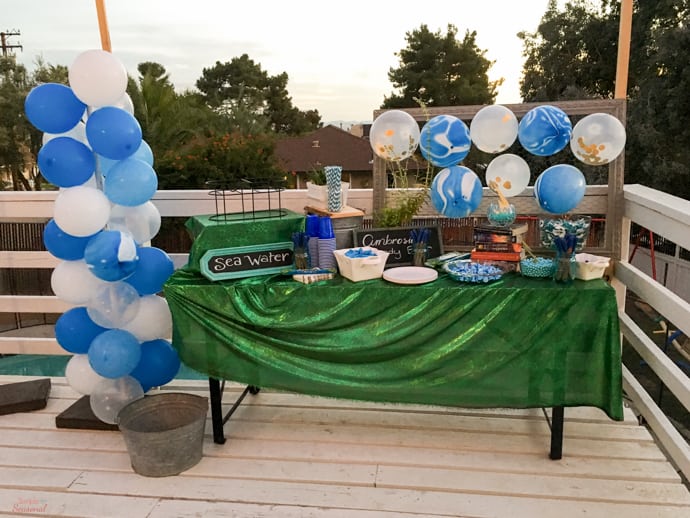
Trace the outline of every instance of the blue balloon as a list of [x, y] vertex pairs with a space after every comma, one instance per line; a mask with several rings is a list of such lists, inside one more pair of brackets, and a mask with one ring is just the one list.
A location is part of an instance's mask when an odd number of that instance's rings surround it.
[[122, 280], [131, 275], [135, 271], [138, 260], [135, 242], [132, 237], [119, 231], [109, 230], [103, 230], [91, 238], [85, 247], [84, 258], [92, 274], [103, 280], [111, 282]]
[[138, 364], [130, 375], [140, 382], [145, 391], [153, 387], [161, 386], [170, 382], [177, 374], [180, 368], [181, 364], [177, 351], [171, 346], [170, 342], [161, 339], [141, 343], [141, 358]]
[[157, 175], [151, 166], [144, 161], [134, 158], [129, 158], [120, 161], [111, 167], [105, 178], [104, 185], [104, 193], [109, 200], [116, 204], [126, 206], [138, 206], [150, 200], [156, 192], [158, 185]]
[[133, 274], [126, 278], [125, 281], [134, 287], [141, 296], [155, 294], [162, 291], [163, 285], [174, 271], [174, 265], [168, 254], [159, 248], [151, 247], [139, 247], [137, 250], [139, 259]]
[[522, 146], [529, 152], [538, 156], [550, 156], [562, 150], [569, 144], [572, 134], [572, 124], [565, 111], [550, 105], [542, 105], [528, 111], [520, 122], [518, 128], [518, 138]]
[[90, 115], [86, 123], [86, 134], [93, 151], [107, 158], [114, 160], [122, 160], [134, 154], [141, 145], [142, 137], [141, 127], [133, 115], [122, 109], [110, 106], [106, 106], [95, 111]]
[[50, 140], [42, 146], [38, 153], [37, 162], [40, 170], [45, 179], [49, 182], [60, 187], [71, 187], [81, 185], [91, 177], [95, 170], [95, 158], [92, 151], [84, 144], [70, 137], [58, 137]]
[[440, 167], [449, 167], [460, 163], [470, 151], [471, 141], [469, 129], [464, 122], [456, 117], [448, 115], [440, 115], [432, 118], [425, 124], [420, 133], [419, 146], [421, 152], [425, 159], [434, 165]]
[[107, 329], [96, 324], [93, 321], [88, 315], [86, 307], [74, 307], [62, 314], [57, 320], [54, 327], [55, 336], [57, 341], [63, 349], [74, 354], [86, 354], [93, 340]]
[[153, 166], [154, 162], [154, 157], [153, 152], [148, 144], [145, 140], [142, 140], [141, 144], [137, 150], [132, 156], [132, 158], [136, 158], [141, 160], [147, 163], [148, 165]]
[[96, 373], [107, 378], [118, 378], [129, 374], [139, 363], [141, 356], [141, 346], [135, 336], [127, 331], [120, 329], [110, 329], [96, 336], [91, 343], [88, 352], [89, 363]]
[[57, 258], [70, 261], [81, 260], [84, 256], [85, 247], [93, 236], [80, 237], [71, 235], [59, 228], [53, 218], [47, 224], [43, 232], [43, 242], [47, 251]]
[[[153, 153], [149, 145], [143, 140], [142, 140], [140, 145], [136, 152], [127, 158], [135, 158], [143, 161], [153, 167], [154, 160]], [[120, 160], [112, 160], [101, 155], [97, 155], [99, 171], [105, 178], [112, 167], [120, 162]]]
[[101, 155], [96, 154], [96, 157], [98, 166], [98, 170], [103, 177], [107, 176], [109, 171], [115, 164], [119, 163], [119, 160], [113, 160], [105, 157]]
[[572, 165], [560, 164], [549, 167], [541, 173], [535, 182], [534, 189], [534, 195], [541, 207], [548, 212], [555, 214], [562, 214], [574, 209], [584, 197], [586, 186], [586, 180], [581, 171]]
[[46, 83], [35, 87], [31, 90], [25, 99], [24, 108], [28, 120], [38, 129], [46, 133], [57, 134], [66, 132], [73, 128], [81, 119], [86, 109], [86, 104], [79, 100], [70, 88], [64, 85], [56, 83]]
[[483, 196], [483, 188], [480, 180], [474, 172], [466, 167], [456, 165], [442, 170], [437, 174], [432, 183], [430, 196], [432, 204], [438, 212], [449, 218], [459, 218], [466, 217], [478, 208]]

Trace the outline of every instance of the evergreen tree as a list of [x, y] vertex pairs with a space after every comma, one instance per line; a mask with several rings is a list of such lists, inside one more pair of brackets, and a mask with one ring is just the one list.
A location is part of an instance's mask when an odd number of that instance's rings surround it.
[[247, 124], [254, 128], [261, 127], [273, 132], [293, 135], [312, 131], [320, 127], [320, 116], [317, 110], [301, 111], [294, 106], [287, 90], [288, 77], [286, 73], [270, 76], [246, 54], [224, 63], [217, 61], [213, 67], [203, 69], [201, 78], [197, 79], [196, 86], [210, 107], [233, 120]]
[[457, 39], [457, 28], [450, 23], [444, 36], [441, 31], [431, 32], [426, 24], [422, 24], [419, 28], [406, 33], [407, 47], [396, 53], [400, 60], [399, 68], [390, 68], [388, 75], [390, 81], [399, 92], [385, 97], [381, 108], [394, 108], [417, 107], [420, 101], [427, 106], [439, 106], [491, 104], [495, 101], [497, 90], [503, 80], [492, 81], [488, 80], [488, 71], [494, 63], [485, 57], [486, 51], [479, 49], [476, 43], [476, 32], [466, 31], [463, 40]]

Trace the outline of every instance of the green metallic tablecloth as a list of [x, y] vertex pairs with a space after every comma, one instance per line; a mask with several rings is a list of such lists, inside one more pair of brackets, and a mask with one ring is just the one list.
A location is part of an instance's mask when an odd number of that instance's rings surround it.
[[419, 403], [471, 407], [509, 407], [592, 406], [602, 408], [612, 419], [622, 420], [621, 358], [617, 305], [614, 290], [602, 280], [576, 281], [564, 287], [549, 280], [528, 279], [512, 273], [489, 285], [464, 285], [443, 274], [433, 283], [421, 285], [395, 285], [379, 279], [354, 283], [342, 277], [307, 285], [277, 275], [213, 282], [185, 269], [174, 272], [164, 289], [173, 317], [173, 344], [185, 364], [210, 376], [254, 385], [316, 395], [375, 401]]

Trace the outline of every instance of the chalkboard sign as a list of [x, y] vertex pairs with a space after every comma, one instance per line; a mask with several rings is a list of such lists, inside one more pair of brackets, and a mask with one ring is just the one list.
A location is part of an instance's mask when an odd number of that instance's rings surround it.
[[[412, 230], [423, 227], [403, 227], [354, 230], [354, 247], [368, 246], [389, 252], [389, 256], [385, 267], [411, 265], [413, 261], [413, 241], [411, 235]], [[440, 228], [427, 226], [429, 233], [428, 250], [427, 257], [431, 258], [440, 256], [443, 252]]]
[[202, 274], [211, 280], [219, 280], [277, 273], [293, 266], [294, 261], [293, 242], [280, 242], [268, 244], [209, 250], [202, 257], [200, 263]]

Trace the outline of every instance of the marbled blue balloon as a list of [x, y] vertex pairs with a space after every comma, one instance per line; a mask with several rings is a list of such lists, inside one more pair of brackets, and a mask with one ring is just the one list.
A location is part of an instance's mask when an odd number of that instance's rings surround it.
[[451, 115], [440, 115], [432, 118], [425, 124], [421, 131], [419, 143], [420, 151], [426, 160], [439, 167], [449, 167], [460, 163], [470, 151], [471, 141], [469, 129], [463, 121]]
[[479, 207], [483, 194], [483, 189], [480, 179], [473, 171], [466, 167], [457, 165], [441, 170], [434, 179], [431, 186], [431, 203], [440, 214], [450, 218], [459, 218], [466, 217]]
[[541, 207], [548, 212], [555, 214], [562, 214], [574, 209], [584, 197], [586, 186], [586, 180], [581, 171], [572, 165], [560, 164], [549, 167], [539, 175], [534, 185], [534, 195]]
[[527, 112], [519, 124], [518, 131], [518, 137], [520, 144], [529, 152], [538, 156], [550, 156], [562, 150], [569, 144], [572, 134], [572, 123], [564, 111], [556, 107], [548, 105], [541, 105]]
[[100, 279], [110, 282], [122, 280], [132, 275], [137, 268], [138, 260], [136, 244], [130, 234], [112, 230], [103, 230], [90, 239], [84, 250], [84, 259], [88, 266], [91, 273]]

